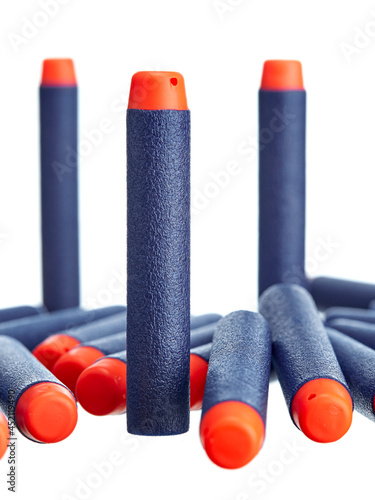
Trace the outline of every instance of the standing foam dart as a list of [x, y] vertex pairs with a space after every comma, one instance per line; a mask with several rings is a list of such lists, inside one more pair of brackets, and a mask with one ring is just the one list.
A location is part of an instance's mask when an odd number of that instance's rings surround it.
[[22, 319], [9, 321], [0, 325], [0, 335], [8, 336], [18, 340], [22, 343], [31, 351], [39, 344], [53, 333], [64, 331], [77, 326], [89, 323], [98, 319], [104, 318], [120, 312], [124, 312], [126, 308], [122, 306], [110, 306], [108, 307], [91, 310], [84, 310], [77, 308], [73, 308], [40, 315]]
[[271, 286], [260, 298], [259, 310], [269, 322], [272, 331], [273, 349], [273, 365], [277, 373], [292, 420], [305, 435], [314, 441], [327, 443], [340, 439], [347, 431], [351, 425], [353, 405], [347, 385], [314, 302], [309, 293], [299, 285], [285, 284]]
[[9, 432], [8, 423], [6, 418], [4, 414], [0, 411], [0, 459], [3, 457], [7, 449], [9, 436]]
[[36, 316], [42, 314], [43, 308], [39, 307], [27, 306], [17, 306], [13, 307], [7, 308], [0, 310], [0, 323], [16, 319], [20, 319], [26, 317]]
[[186, 432], [189, 427], [189, 369], [190, 305], [190, 114], [187, 105], [184, 82], [182, 74], [171, 72], [139, 72], [132, 77], [127, 116], [127, 292], [128, 302], [127, 325], [127, 428], [129, 433], [143, 435], [172, 435]]
[[306, 94], [303, 87], [302, 69], [299, 61], [265, 61], [261, 86], [259, 93], [259, 256], [258, 285], [259, 295], [271, 285], [284, 282], [296, 283], [306, 286], [307, 282], [305, 275], [305, 142]]
[[331, 321], [327, 324], [328, 327], [333, 329], [339, 331], [349, 337], [375, 350], [375, 324], [367, 323], [353, 320], [341, 319], [338, 318]]
[[75, 399], [69, 390], [64, 386], [18, 341], [8, 337], [0, 336], [0, 407], [9, 419], [14, 419], [18, 429], [26, 437], [34, 441], [44, 443], [55, 443], [67, 438], [75, 428], [77, 420], [77, 409]]
[[375, 311], [371, 309], [364, 309], [341, 307], [331, 307], [325, 311], [325, 322], [329, 325], [333, 321], [337, 320], [350, 321], [354, 320], [355, 321], [369, 323], [375, 323]]
[[[76, 383], [75, 392], [79, 402], [84, 407], [86, 411], [95, 415], [117, 415], [125, 412], [126, 408], [126, 394], [127, 390], [126, 377], [126, 350], [124, 350], [100, 359], [84, 370], [80, 375]], [[195, 355], [191, 353], [199, 352], [203, 355], [203, 351], [208, 350], [204, 344], [201, 350], [198, 346], [210, 341], [211, 343], [217, 322], [209, 324], [191, 330], [190, 343], [191, 350], [190, 359], [190, 402], [195, 401], [196, 398], [203, 397], [203, 391], [205, 379], [205, 374], [202, 370], [198, 371], [198, 363], [194, 363]], [[198, 323], [192, 320], [191, 323], [193, 326]]]
[[203, 401], [202, 417], [200, 425], [200, 438], [208, 456], [217, 465], [230, 469], [242, 467], [254, 458], [264, 443], [269, 380], [271, 361], [271, 334], [266, 320], [260, 314], [243, 311], [237, 311], [223, 318], [218, 324], [214, 335]]
[[360, 308], [364, 309], [369, 307], [370, 302], [375, 299], [375, 285], [369, 283], [346, 280], [328, 277], [317, 277], [311, 281], [310, 288], [310, 292], [319, 308], [323, 309], [334, 306]]
[[126, 326], [126, 312], [121, 312], [105, 318], [94, 321], [89, 324], [80, 326], [76, 328], [65, 331], [67, 332], [52, 335], [33, 349], [33, 353], [36, 358], [49, 369], [52, 370], [54, 365], [60, 357], [82, 343], [105, 337], [125, 330]]
[[344, 375], [352, 394], [355, 409], [363, 415], [375, 422], [374, 403], [375, 405], [375, 354], [374, 350], [369, 348], [357, 341], [331, 328], [327, 328], [328, 335]]
[[77, 83], [72, 59], [48, 59], [44, 61], [40, 91], [40, 130], [41, 152], [41, 189], [42, 235], [43, 283], [43, 300], [46, 307], [51, 311], [79, 306], [79, 255], [78, 232], [78, 181], [77, 162], [78, 156], [77, 133]]
[[126, 343], [126, 332], [121, 332], [106, 337], [83, 343], [74, 348], [59, 358], [52, 370], [55, 376], [67, 386], [74, 394], [77, 381], [82, 372], [97, 360], [103, 357], [125, 349]]

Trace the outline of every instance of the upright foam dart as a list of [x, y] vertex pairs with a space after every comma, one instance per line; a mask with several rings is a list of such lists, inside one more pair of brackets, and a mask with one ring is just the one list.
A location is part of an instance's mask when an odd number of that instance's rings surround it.
[[306, 94], [303, 87], [302, 69], [299, 61], [265, 61], [261, 86], [259, 93], [259, 256], [258, 285], [259, 295], [271, 285], [284, 282], [306, 285], [305, 270], [305, 142]]
[[322, 309], [335, 306], [352, 308], [368, 308], [371, 301], [375, 299], [375, 285], [369, 283], [346, 280], [328, 277], [317, 277], [311, 281], [310, 287], [310, 291], [318, 307]]
[[29, 439], [43, 443], [55, 443], [68, 437], [74, 429], [77, 421], [77, 411], [75, 399], [69, 390], [64, 386], [18, 341], [8, 337], [0, 336], [0, 408], [8, 418], [13, 418], [20, 432]]
[[363, 309], [343, 307], [330, 307], [325, 312], [325, 320], [328, 325], [333, 321], [339, 319], [344, 321], [349, 320], [353, 320], [361, 322], [370, 323], [375, 323], [375, 311], [371, 309]]
[[44, 61], [40, 91], [41, 191], [42, 226], [43, 290], [43, 301], [48, 310], [52, 311], [75, 307], [80, 304], [79, 281], [78, 209], [78, 180], [77, 105], [77, 83], [72, 59], [48, 59]]
[[332, 442], [341, 438], [349, 429], [352, 419], [352, 400], [345, 380], [312, 297], [307, 291], [298, 285], [285, 284], [271, 286], [260, 298], [259, 309], [271, 326], [273, 345], [273, 364], [279, 380], [292, 418], [297, 427], [309, 438], [318, 442]]
[[343, 333], [347, 336], [375, 350], [375, 324], [367, 323], [359, 321], [354, 320], [344, 319], [337, 318], [327, 323], [328, 327], [334, 329]]
[[60, 357], [82, 343], [91, 341], [124, 331], [126, 327], [126, 312], [121, 312], [102, 319], [94, 321], [86, 325], [79, 326], [76, 328], [65, 331], [67, 332], [52, 335], [33, 349], [33, 353], [37, 359], [49, 369], [51, 370]]
[[172, 435], [186, 432], [189, 427], [189, 355], [190, 311], [190, 113], [187, 107], [184, 80], [181, 74], [172, 72], [139, 72], [132, 77], [127, 118], [127, 291], [128, 301], [127, 324], [127, 428], [130, 433], [142, 435]]
[[7, 449], [8, 443], [9, 434], [8, 423], [6, 418], [4, 414], [0, 411], [0, 459], [3, 457]]
[[107, 317], [117, 313], [124, 312], [126, 308], [122, 306], [112, 306], [91, 310], [84, 310], [77, 308], [73, 308], [61, 311], [57, 311], [27, 318], [9, 321], [0, 325], [0, 335], [5, 335], [16, 339], [23, 343], [30, 351], [53, 333], [64, 331], [81, 325], [90, 323], [98, 319]]
[[[88, 367], [79, 375], [75, 388], [75, 393], [81, 405], [90, 413], [97, 415], [116, 415], [126, 412], [126, 394], [127, 390], [126, 379], [126, 349], [99, 359]], [[201, 404], [208, 365], [203, 359], [207, 359], [212, 345], [201, 345], [207, 342], [211, 342], [217, 322], [191, 330], [190, 343], [191, 348], [190, 361], [190, 402], [197, 406]], [[192, 326], [197, 322], [191, 321]], [[198, 356], [201, 361], [195, 360]]]
[[82, 372], [100, 358], [125, 349], [126, 343], [126, 336], [125, 332], [120, 332], [106, 337], [83, 343], [77, 346], [59, 358], [52, 370], [55, 376], [67, 386], [75, 394], [76, 383]]
[[16, 319], [20, 319], [26, 317], [37, 316], [43, 312], [43, 308], [30, 306], [14, 306], [16, 307], [5, 308], [0, 310], [0, 323]]
[[355, 409], [363, 415], [375, 422], [375, 414], [374, 410], [375, 398], [375, 351], [339, 332], [331, 328], [327, 328], [329, 338], [353, 397], [354, 405]]
[[265, 428], [271, 358], [271, 334], [266, 320], [259, 314], [246, 311], [237, 311], [226, 316], [219, 322], [215, 331], [211, 352], [203, 401], [202, 417], [200, 425], [200, 438], [208, 456], [217, 465], [230, 469], [242, 467], [252, 460], [262, 447], [265, 435]]

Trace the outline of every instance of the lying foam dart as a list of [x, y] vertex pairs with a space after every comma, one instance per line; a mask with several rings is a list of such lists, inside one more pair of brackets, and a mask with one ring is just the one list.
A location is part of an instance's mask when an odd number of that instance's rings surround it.
[[307, 291], [297, 285], [280, 284], [270, 287], [260, 298], [259, 310], [269, 322], [272, 331], [273, 351], [273, 364], [280, 382], [291, 417], [297, 427], [308, 437], [314, 441], [328, 443], [339, 439], [349, 430], [352, 420], [353, 403], [347, 384], [313, 300]]
[[334, 319], [328, 323], [328, 326], [333, 329], [341, 332], [355, 340], [367, 346], [372, 349], [375, 349], [375, 324], [372, 324], [354, 320], [338, 319]]
[[42, 443], [55, 443], [61, 441], [69, 436], [75, 428], [77, 421], [77, 410], [75, 398], [69, 390], [63, 385], [17, 340], [0, 335], [0, 407], [8, 419], [14, 419], [17, 428], [23, 435], [31, 440]]
[[0, 323], [17, 319], [25, 318], [26, 317], [37, 316], [47, 311], [43, 307], [23, 306], [16, 306], [14, 307], [6, 308], [0, 310]]
[[360, 321], [368, 323], [375, 323], [375, 310], [369, 309], [348, 308], [344, 307], [333, 307], [325, 310], [325, 324], [330, 325], [332, 321], [337, 319], [348, 320], [353, 320]]
[[335, 306], [354, 308], [368, 308], [372, 300], [375, 300], [375, 285], [369, 283], [346, 280], [328, 277], [317, 277], [310, 282], [310, 291], [318, 307], [322, 309]]

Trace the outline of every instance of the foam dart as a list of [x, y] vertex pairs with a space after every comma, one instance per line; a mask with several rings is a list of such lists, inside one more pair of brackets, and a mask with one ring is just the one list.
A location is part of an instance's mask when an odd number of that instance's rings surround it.
[[375, 311], [370, 309], [349, 308], [345, 307], [331, 307], [325, 311], [325, 321], [329, 326], [331, 322], [338, 319], [346, 321], [347, 320], [353, 320], [368, 323], [375, 323]]
[[43, 308], [30, 306], [14, 306], [16, 307], [5, 308], [0, 310], [0, 323], [16, 319], [20, 319], [26, 317], [36, 316], [41, 314], [43, 312]]
[[343, 307], [364, 309], [368, 308], [370, 303], [375, 297], [375, 285], [369, 283], [346, 280], [328, 277], [318, 277], [312, 280], [310, 286], [310, 291], [318, 307], [322, 309], [338, 306]]
[[[75, 386], [75, 393], [78, 400], [85, 410], [95, 415], [117, 415], [125, 412], [126, 408], [126, 349], [109, 355], [96, 361], [81, 372], [77, 380]], [[190, 342], [192, 350], [190, 356], [190, 401], [196, 401], [198, 397], [203, 397], [203, 393], [205, 377], [204, 370], [199, 370], [198, 362], [194, 362], [196, 353], [202, 357], [209, 355], [210, 345], [201, 345], [205, 342], [211, 342], [217, 322], [196, 328], [191, 330]], [[98, 353], [92, 352], [87, 353], [87, 357], [91, 356], [95, 357]], [[69, 369], [67, 367], [66, 372], [68, 378]], [[69, 354], [73, 355], [73, 350]], [[202, 348], [196, 346], [202, 346]]]
[[55, 376], [67, 386], [75, 394], [77, 380], [82, 372], [100, 358], [122, 350], [126, 347], [126, 336], [125, 331], [102, 338], [83, 343], [74, 348], [59, 358], [52, 370]]
[[4, 414], [0, 411], [0, 459], [3, 457], [7, 449], [9, 436], [9, 432], [8, 423], [6, 418]]
[[77, 409], [74, 397], [68, 389], [64, 386], [17, 340], [0, 335], [0, 409], [4, 412], [8, 419], [13, 419], [19, 431], [26, 437], [34, 441], [42, 443], [55, 443], [61, 441], [69, 436], [75, 428], [77, 420]]
[[138, 72], [132, 78], [127, 116], [127, 290], [128, 303], [127, 324], [127, 428], [129, 433], [141, 435], [172, 435], [186, 432], [189, 427], [190, 259], [190, 113], [187, 107], [184, 79], [180, 73], [170, 72]]
[[374, 422], [375, 420], [374, 406], [375, 402], [375, 351], [355, 340], [329, 327], [327, 329], [328, 335], [352, 395], [355, 409], [360, 413]]
[[215, 323], [220, 320], [222, 316], [218, 314], [214, 313], [210, 313], [206, 314], [193, 316], [191, 316], [190, 321], [190, 328], [191, 330], [206, 326]]
[[270, 286], [276, 283], [289, 282], [307, 286], [305, 274], [305, 143], [306, 95], [303, 84], [301, 63], [297, 61], [271, 60], [265, 62], [259, 96], [259, 234], [258, 285], [259, 295]]
[[361, 343], [375, 350], [375, 324], [367, 323], [359, 321], [354, 320], [342, 319], [338, 318], [333, 320], [328, 323], [328, 327], [332, 328]]
[[46, 59], [43, 64], [42, 78], [40, 89], [40, 140], [41, 162], [41, 198], [42, 242], [43, 300], [47, 309], [51, 311], [75, 307], [80, 304], [79, 281], [78, 204], [78, 185], [77, 96], [77, 85], [73, 61], [69, 59]]
[[203, 400], [202, 416], [200, 426], [200, 439], [209, 458], [216, 464], [224, 468], [233, 469], [247, 465], [257, 454], [264, 443], [269, 380], [271, 364], [271, 334], [266, 320], [259, 314], [246, 311], [236, 311], [226, 316], [218, 323], [213, 340]]
[[324, 443], [336, 441], [344, 435], [351, 425], [353, 404], [346, 382], [313, 299], [307, 291], [298, 285], [285, 284], [271, 286], [260, 298], [259, 310], [269, 322], [272, 331], [273, 351], [273, 364], [280, 382], [291, 417], [297, 427], [311, 440]]
[[91, 341], [124, 331], [126, 327], [126, 312], [121, 312], [116, 314], [106, 317], [64, 332], [52, 335], [45, 340], [33, 349], [33, 353], [42, 364], [52, 371], [54, 365], [60, 357], [75, 347], [83, 343]]
[[31, 351], [39, 344], [53, 333], [61, 332], [108, 316], [125, 311], [125, 307], [121, 306], [111, 306], [92, 310], [84, 310], [77, 308], [73, 308], [44, 314], [10, 321], [0, 324], [0, 335], [8, 336], [16, 339], [25, 345]]

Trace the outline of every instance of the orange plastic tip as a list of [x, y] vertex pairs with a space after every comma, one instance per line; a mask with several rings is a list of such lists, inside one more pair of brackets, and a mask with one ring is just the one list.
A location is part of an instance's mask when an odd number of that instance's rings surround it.
[[76, 425], [78, 416], [76, 402], [71, 393], [64, 387], [57, 383], [45, 382], [41, 382], [26, 389], [17, 402], [15, 415], [18, 428], [26, 436], [33, 440], [43, 443], [55, 443], [66, 439], [73, 431]]
[[76, 86], [77, 84], [73, 60], [71, 59], [46, 59], [43, 63], [41, 86]]
[[81, 343], [73, 337], [65, 334], [56, 334], [51, 336], [34, 348], [33, 353], [36, 358], [47, 368], [52, 371], [54, 365], [59, 358], [63, 355], [68, 352], [75, 347]]
[[264, 63], [261, 86], [261, 90], [271, 90], [275, 91], [286, 90], [304, 90], [302, 71], [302, 66], [299, 61], [291, 60], [269, 60]]
[[182, 75], [177, 72], [166, 72], [142, 71], [134, 74], [132, 78], [129, 97], [128, 109], [157, 110], [167, 109], [176, 110], [188, 110], [187, 103], [184, 80]]
[[82, 407], [89, 413], [100, 416], [105, 415], [117, 415], [126, 412], [126, 365], [123, 361], [113, 358], [104, 358], [99, 360], [91, 366], [84, 370], [78, 379], [76, 386], [76, 392], [77, 398]]
[[0, 412], [0, 459], [3, 457], [6, 451], [8, 445], [9, 431], [8, 427], [8, 423], [5, 416]]
[[352, 421], [353, 403], [350, 395], [342, 384], [334, 380], [321, 378], [310, 381], [304, 384], [298, 391], [294, 397], [292, 402], [291, 411], [294, 422], [307, 437], [316, 442], [327, 443], [336, 441], [342, 437], [349, 429]]
[[207, 361], [202, 358], [198, 355], [194, 354], [190, 354], [190, 410], [200, 410], [202, 407], [203, 398], [207, 374], [208, 369], [208, 365]]
[[98, 359], [105, 355], [99, 350], [93, 347], [87, 346], [78, 346], [62, 356], [54, 365], [53, 370], [54, 375], [62, 382], [75, 394], [76, 383], [80, 374]]
[[235, 469], [246, 465], [255, 457], [260, 450], [263, 444], [265, 435], [265, 426], [258, 412], [253, 408], [245, 403], [234, 401], [226, 401], [215, 405], [209, 409], [202, 418], [200, 426], [200, 437], [204, 448], [209, 458], [218, 466], [229, 469]]

